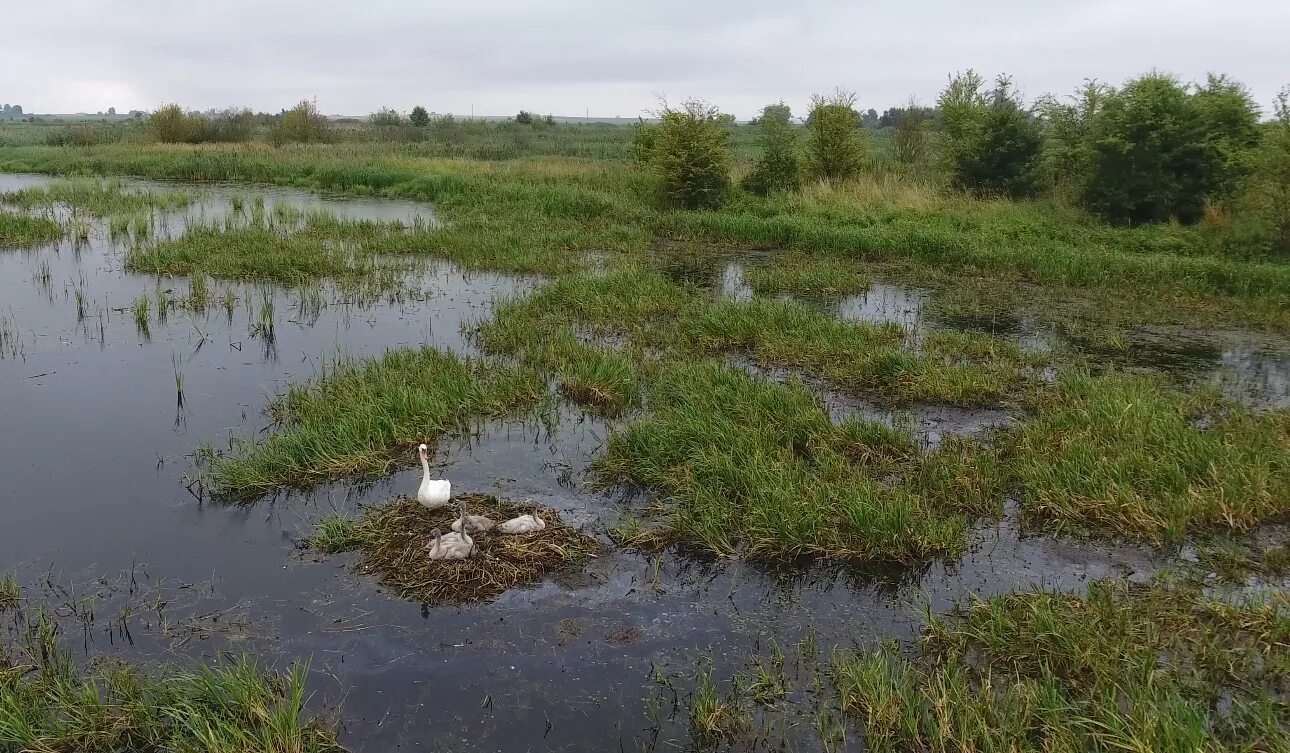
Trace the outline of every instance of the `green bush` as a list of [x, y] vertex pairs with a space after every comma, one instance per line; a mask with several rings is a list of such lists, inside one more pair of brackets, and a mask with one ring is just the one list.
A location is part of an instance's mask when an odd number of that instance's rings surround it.
[[866, 147], [860, 132], [861, 119], [854, 107], [856, 100], [855, 93], [839, 90], [829, 97], [814, 95], [812, 99], [812, 107], [807, 121], [808, 139], [807, 147], [810, 169], [813, 176], [824, 180], [844, 180], [855, 177], [862, 169], [866, 155]]
[[1208, 200], [1222, 198], [1240, 172], [1244, 151], [1250, 145], [1255, 113], [1244, 90], [1223, 78], [1211, 78], [1207, 86], [1192, 92], [1171, 75], [1152, 73], [1128, 82], [1123, 88], [1109, 95], [1090, 129], [1091, 170], [1082, 195], [1088, 208], [1114, 221], [1129, 223], [1159, 222], [1174, 219], [1191, 223], [1201, 218]]
[[294, 107], [283, 112], [270, 131], [270, 142], [277, 147], [286, 143], [327, 143], [333, 139], [325, 118], [318, 111], [315, 105], [307, 100], [303, 100]]
[[947, 171], [956, 186], [978, 193], [1016, 197], [1032, 195], [1038, 187], [1039, 164], [1043, 141], [1041, 133], [1030, 111], [1024, 108], [1008, 76], [998, 76], [993, 91], [983, 91], [984, 79], [973, 70], [954, 77], [941, 95], [939, 104], [944, 127], [944, 155]]
[[731, 155], [729, 145], [730, 133], [717, 107], [700, 100], [689, 100], [679, 109], [664, 107], [649, 153], [649, 165], [659, 178], [662, 201], [667, 205], [689, 209], [713, 208], [724, 204], [729, 195]]
[[411, 111], [409, 115], [409, 123], [413, 126], [419, 128], [423, 128], [429, 125], [430, 119], [428, 112], [423, 106], [417, 105]]
[[1036, 103], [1036, 109], [1045, 140], [1040, 169], [1043, 185], [1058, 198], [1078, 198], [1092, 169], [1092, 155], [1089, 132], [1091, 126], [1113, 88], [1093, 80], [1087, 80], [1080, 90], [1073, 95], [1071, 103], [1063, 103], [1051, 96], [1045, 96]]
[[928, 133], [932, 126], [935, 118], [934, 112], [929, 108], [920, 107], [912, 97], [906, 108], [891, 108], [899, 111], [894, 113], [893, 120], [892, 152], [896, 162], [905, 165], [917, 165], [926, 162], [930, 151], [930, 141]]
[[202, 126], [200, 117], [186, 113], [178, 104], [171, 103], [164, 105], [151, 113], [148, 120], [149, 129], [157, 141], [165, 143], [193, 143], [198, 142]]
[[757, 126], [760, 130], [761, 155], [754, 169], [742, 180], [742, 186], [745, 190], [762, 195], [775, 191], [796, 191], [800, 186], [801, 181], [797, 135], [791, 125], [791, 110], [781, 102], [775, 105], [766, 106], [757, 120]]
[[1280, 92], [1274, 104], [1274, 120], [1265, 126], [1259, 146], [1252, 154], [1250, 172], [1244, 183], [1236, 204], [1238, 215], [1259, 229], [1264, 246], [1269, 250], [1284, 255], [1290, 255], [1290, 86]]

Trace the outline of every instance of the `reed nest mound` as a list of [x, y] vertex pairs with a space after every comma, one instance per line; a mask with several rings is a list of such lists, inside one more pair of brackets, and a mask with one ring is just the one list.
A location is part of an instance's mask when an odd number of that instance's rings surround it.
[[328, 552], [359, 551], [358, 569], [377, 575], [381, 582], [404, 598], [430, 604], [488, 601], [512, 588], [539, 580], [546, 573], [582, 562], [601, 548], [597, 540], [563, 523], [556, 512], [483, 494], [462, 494], [453, 499], [465, 503], [469, 515], [485, 515], [498, 523], [536, 510], [547, 526], [541, 531], [513, 536], [493, 531], [471, 534], [477, 545], [473, 555], [463, 560], [430, 560], [425, 547], [435, 527], [446, 534], [457, 517], [454, 507], [429, 511], [411, 498], [369, 508], [356, 520], [332, 517], [321, 521], [310, 542], [313, 547]]

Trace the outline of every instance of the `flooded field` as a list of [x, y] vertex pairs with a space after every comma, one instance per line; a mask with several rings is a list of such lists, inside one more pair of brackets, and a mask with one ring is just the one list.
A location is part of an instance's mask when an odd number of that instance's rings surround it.
[[[129, 273], [123, 269], [123, 247], [103, 221], [94, 221], [83, 239], [19, 250], [0, 249], [0, 453], [0, 566], [27, 582], [79, 584], [83, 594], [101, 577], [134, 584], [102, 596], [97, 619], [85, 619], [83, 651], [206, 657], [252, 652], [284, 662], [311, 658], [312, 707], [340, 707], [343, 743], [352, 750], [668, 750], [689, 738], [689, 717], [651, 705], [663, 677], [688, 695], [701, 667], [726, 676], [769, 645], [868, 646], [887, 636], [905, 641], [918, 635], [928, 611], [946, 613], [965, 598], [1038, 588], [1080, 591], [1089, 580], [1114, 576], [1145, 580], [1169, 557], [1156, 549], [1024, 534], [1015, 499], [1006, 501], [1003, 517], [973, 523], [964, 556], [912, 565], [764, 564], [706, 556], [681, 545], [650, 553], [613, 546], [608, 532], [643, 501], [620, 487], [595, 492], [585, 480], [616, 424], [567, 402], [544, 418], [488, 419], [443, 439], [432, 459], [432, 472], [452, 480], [453, 490], [534, 501], [599, 539], [607, 549], [588, 564], [478, 606], [425, 607], [396, 598], [354, 567], [353, 555], [325, 556], [302, 546], [317, 520], [412, 493], [420, 477], [409, 445], [406, 468], [376, 481], [331, 484], [233, 505], [204, 495], [196, 449], [269, 432], [265, 408], [271, 396], [314, 377], [339, 354], [366, 358], [396, 347], [429, 346], [468, 356], [480, 354], [470, 330], [492, 316], [495, 301], [528, 295], [543, 279], [468, 270], [434, 258], [419, 259], [397, 290], [356, 292], [333, 283], [284, 287], [211, 280], [212, 304], [198, 309], [160, 307], [137, 319], [135, 300], [183, 299], [191, 280]], [[1214, 333], [1142, 329], [1118, 359], [1130, 367], [1205, 382], [1258, 409], [1290, 406], [1290, 350], [1273, 336], [1234, 330]], [[1023, 311], [1007, 321], [939, 321], [926, 310], [935, 291], [877, 282], [866, 292], [818, 304], [840, 320], [899, 324], [917, 348], [924, 334], [945, 329], [987, 331], [1043, 355], [1067, 346], [1060, 333]], [[187, 218], [220, 218], [245, 197], [263, 197], [264, 208], [324, 209], [340, 217], [435, 224], [435, 207], [406, 201], [318, 196], [306, 191], [203, 183], [192, 206], [157, 218], [165, 233], [182, 234]], [[978, 436], [1016, 421], [1016, 410], [863, 400], [810, 380], [835, 423], [856, 416], [911, 430], [921, 447], [937, 448], [947, 436]], [[752, 300], [743, 261], [714, 257], [706, 268], [675, 275], [711, 287], [714, 297]], [[114, 623], [115, 605], [156, 591], [190, 632], [158, 636], [160, 610], [141, 610]], [[728, 360], [772, 382], [796, 373], [733, 357]], [[0, 175], [0, 192], [47, 184], [42, 176]], [[808, 729], [792, 736], [795, 750], [824, 749], [820, 736]], [[178, 185], [128, 181], [129, 189], [174, 190]]]

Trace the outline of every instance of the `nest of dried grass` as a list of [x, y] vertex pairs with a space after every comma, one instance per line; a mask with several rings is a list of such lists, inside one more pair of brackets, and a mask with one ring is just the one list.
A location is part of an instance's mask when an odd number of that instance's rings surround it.
[[[582, 562], [600, 548], [598, 541], [564, 524], [553, 510], [537, 509], [546, 526], [544, 530], [528, 534], [508, 535], [494, 531], [472, 534], [478, 550], [466, 560], [431, 560], [424, 549], [435, 527], [446, 533], [457, 516], [452, 508], [428, 511], [412, 499], [401, 499], [391, 503], [370, 508], [357, 521], [331, 517], [321, 522], [310, 543], [316, 548], [331, 552], [356, 550], [361, 553], [358, 568], [377, 575], [382, 583], [405, 598], [431, 604], [488, 601], [516, 586], [534, 582], [546, 573]], [[464, 502], [470, 515], [485, 515], [498, 523], [536, 510], [531, 503], [517, 503], [482, 494], [462, 494], [455, 499]]]

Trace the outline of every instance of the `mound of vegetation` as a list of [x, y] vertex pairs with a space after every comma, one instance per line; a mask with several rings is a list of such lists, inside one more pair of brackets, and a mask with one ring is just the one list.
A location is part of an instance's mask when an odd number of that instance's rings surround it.
[[451, 508], [429, 511], [415, 501], [407, 499], [367, 509], [361, 518], [352, 521], [338, 516], [323, 519], [309, 541], [314, 547], [327, 552], [359, 551], [358, 568], [374, 575], [403, 598], [434, 604], [488, 601], [517, 586], [535, 582], [548, 572], [580, 563], [600, 549], [596, 540], [565, 524], [555, 512], [480, 494], [457, 494], [455, 500], [465, 504], [468, 515], [485, 515], [497, 523], [537, 511], [546, 528], [532, 533], [510, 535], [492, 531], [472, 534], [477, 550], [472, 556], [458, 560], [430, 560], [425, 549], [435, 528], [446, 534], [457, 515]]

